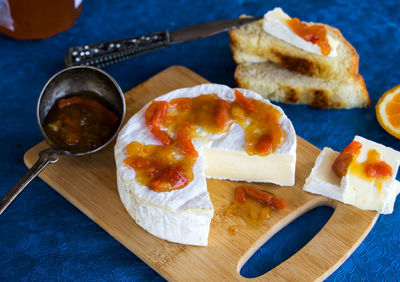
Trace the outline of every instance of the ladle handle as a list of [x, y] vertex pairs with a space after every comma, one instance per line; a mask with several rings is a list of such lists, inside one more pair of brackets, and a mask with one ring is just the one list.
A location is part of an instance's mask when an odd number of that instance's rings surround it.
[[49, 148], [44, 150], [39, 153], [39, 159], [19, 181], [4, 197], [0, 202], [0, 216], [4, 211], [25, 187], [50, 163], [53, 163], [57, 161], [59, 157], [59, 151], [52, 148]]
[[72, 47], [69, 48], [65, 60], [66, 66], [86, 65], [91, 66], [102, 67], [129, 59], [141, 55], [169, 47], [171, 43], [170, 39], [170, 35], [168, 31], [154, 33], [138, 36], [105, 42]]

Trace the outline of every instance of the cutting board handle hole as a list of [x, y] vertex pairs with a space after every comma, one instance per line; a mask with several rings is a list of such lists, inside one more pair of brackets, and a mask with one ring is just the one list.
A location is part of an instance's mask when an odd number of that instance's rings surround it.
[[[297, 252], [311, 240], [322, 229], [334, 212], [334, 208], [327, 206], [319, 206], [302, 215], [293, 221], [282, 229], [272, 237], [250, 257], [240, 270], [240, 275], [246, 278], [254, 278], [264, 274], [271, 270], [289, 258]], [[314, 224], [309, 224], [311, 222]]]

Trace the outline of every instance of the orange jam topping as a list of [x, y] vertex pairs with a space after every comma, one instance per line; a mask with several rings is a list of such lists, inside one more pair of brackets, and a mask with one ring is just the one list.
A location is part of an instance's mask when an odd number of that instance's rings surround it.
[[262, 226], [267, 218], [268, 220], [273, 209], [284, 209], [286, 205], [285, 201], [267, 192], [259, 190], [250, 186], [240, 186], [235, 189], [235, 196], [234, 203], [226, 210], [225, 215], [236, 215], [241, 217], [245, 221], [246, 225], [233, 225], [229, 227], [229, 233], [232, 235], [241, 229], [253, 229]]
[[212, 134], [220, 134], [228, 131], [233, 123], [238, 123], [245, 132], [246, 152], [250, 155], [257, 155], [264, 156], [272, 153], [285, 142], [285, 133], [280, 124], [281, 114], [275, 107], [258, 100], [246, 97], [240, 92], [235, 90], [236, 99], [232, 102], [221, 99], [217, 94], [211, 94], [190, 98], [177, 98], [170, 101], [153, 101], [145, 113], [145, 121], [151, 132], [163, 145], [144, 145], [134, 142], [128, 145], [127, 150], [128, 157], [124, 162], [136, 170], [138, 182], [157, 192], [164, 192], [185, 187], [193, 178], [192, 168], [198, 153], [192, 143], [193, 138], [200, 138], [208, 140]]
[[361, 163], [354, 160], [357, 158], [361, 151], [362, 144], [356, 141], [352, 141], [339, 155], [332, 166], [333, 169], [338, 176], [341, 177], [346, 175], [348, 170], [352, 174], [357, 176], [369, 182], [375, 181], [380, 189], [382, 181], [388, 180], [393, 174], [392, 167], [385, 162], [381, 161], [379, 152], [373, 149], [369, 150], [367, 154], [367, 159]]
[[292, 30], [292, 31], [305, 40], [319, 46], [321, 51], [321, 54], [325, 56], [329, 54], [331, 50], [331, 47], [328, 41], [327, 34], [326, 30], [324, 26], [319, 24], [308, 25], [302, 22], [297, 18], [292, 18], [286, 21], [288, 25]]
[[345, 147], [336, 159], [332, 166], [333, 171], [335, 172], [337, 176], [341, 177], [346, 175], [348, 170], [348, 168], [353, 159], [357, 157], [360, 154], [362, 145], [360, 142], [356, 141], [352, 141], [347, 147]]
[[381, 161], [379, 152], [373, 149], [368, 151], [367, 158], [364, 162], [360, 163], [358, 162], [354, 162], [350, 165], [349, 169], [351, 173], [356, 175], [365, 180], [370, 181], [377, 179], [385, 180], [389, 179], [392, 175], [392, 169], [390, 165], [383, 161]]
[[127, 147], [127, 153], [129, 157], [124, 160], [125, 163], [135, 169], [136, 173], [136, 180], [142, 184], [157, 192], [166, 192], [183, 188], [193, 179], [192, 167], [196, 158], [190, 154], [187, 153], [179, 148], [178, 142], [176, 142], [171, 145], [146, 145], [136, 142], [131, 142]]

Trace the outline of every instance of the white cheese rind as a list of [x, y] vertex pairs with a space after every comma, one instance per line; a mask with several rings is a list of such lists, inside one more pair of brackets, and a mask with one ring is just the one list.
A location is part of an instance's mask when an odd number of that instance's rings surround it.
[[[203, 150], [220, 151], [243, 154], [244, 146], [244, 133], [240, 126], [233, 125], [228, 133], [216, 136], [209, 140], [202, 138], [197, 138], [192, 141], [200, 155], [193, 168], [194, 179], [185, 188], [168, 192], [158, 193], [135, 181], [136, 171], [122, 162], [128, 157], [126, 153], [126, 146], [133, 141], [148, 144], [162, 144], [150, 132], [145, 123], [144, 115], [149, 103], [130, 119], [120, 132], [115, 147], [115, 155], [117, 171], [117, 183], [121, 200], [130, 215], [135, 219], [136, 223], [153, 235], [172, 242], [203, 246], [207, 245], [210, 221], [213, 215], [213, 208], [207, 190]], [[290, 164], [286, 166], [288, 177], [278, 185], [293, 185], [294, 181], [297, 142], [295, 132], [292, 124], [280, 108], [275, 106], [282, 113], [281, 124], [286, 134], [286, 140], [284, 145], [273, 154], [285, 159], [286, 155], [290, 157]], [[154, 100], [164, 100], [168, 101], [180, 97], [194, 97], [204, 94], [216, 94], [224, 100], [235, 101], [234, 90], [226, 86], [214, 84], [204, 84], [195, 87], [175, 90]], [[240, 89], [244, 96], [264, 101], [269, 104], [271, 103], [252, 91]], [[251, 179], [240, 175], [235, 180], [242, 180], [251, 181]], [[265, 182], [269, 180], [265, 178], [257, 180]], [[220, 178], [227, 178], [223, 174]]]
[[390, 190], [388, 194], [388, 199], [384, 204], [382, 208], [382, 214], [389, 214], [393, 213], [394, 206], [396, 199], [397, 196], [400, 192], [400, 182], [396, 180], [394, 180], [392, 184], [393, 185]]
[[381, 159], [391, 166], [393, 170], [393, 176], [388, 180], [383, 182], [381, 192], [377, 187], [375, 183], [366, 181], [348, 172], [345, 176], [340, 178], [333, 172], [332, 165], [339, 153], [329, 148], [324, 148], [318, 157], [312, 170], [303, 188], [305, 191], [322, 195], [365, 210], [375, 210], [382, 214], [389, 214], [393, 212], [394, 205], [396, 198], [400, 191], [400, 183], [395, 180], [400, 160], [400, 152], [394, 150], [390, 148], [356, 135], [354, 139], [362, 144], [361, 152], [357, 159], [358, 162], [365, 162], [369, 149], [375, 149], [380, 153]]
[[[280, 8], [276, 8], [264, 14], [264, 18], [263, 27], [264, 31], [296, 47], [305, 51], [313, 53], [322, 56], [322, 54], [319, 46], [305, 40], [292, 31], [292, 30], [286, 23], [287, 20], [292, 19]], [[337, 57], [337, 47], [339, 44], [339, 42], [331, 37], [332, 36], [327, 35], [329, 44], [331, 46], [331, 50], [328, 56], [331, 57]]]
[[339, 152], [333, 151], [331, 148], [325, 147], [318, 156], [316, 160], [315, 164], [309, 176], [306, 180], [303, 189], [308, 192], [322, 195], [342, 202], [342, 190], [340, 186], [340, 178], [334, 173], [332, 169], [332, 165], [335, 160], [339, 154]]

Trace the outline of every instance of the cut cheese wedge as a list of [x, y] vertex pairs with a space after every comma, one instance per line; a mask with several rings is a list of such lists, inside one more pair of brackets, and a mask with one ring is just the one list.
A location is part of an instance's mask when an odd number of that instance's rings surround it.
[[[160, 141], [153, 136], [145, 123], [145, 112], [150, 103], [131, 118], [120, 132], [115, 147], [115, 157], [116, 161], [118, 190], [123, 204], [130, 215], [135, 219], [136, 223], [153, 235], [172, 242], [204, 246], [208, 244], [208, 238], [210, 222], [213, 215], [213, 207], [207, 190], [206, 177], [213, 178], [246, 181], [268, 182], [288, 186], [294, 185], [297, 140], [293, 125], [280, 108], [275, 106], [281, 114], [280, 125], [286, 133], [285, 143], [273, 153], [264, 157], [260, 156], [249, 156], [245, 151], [244, 130], [237, 124], [233, 124], [228, 132], [206, 138], [196, 138], [192, 140], [194, 146], [199, 155], [193, 167], [194, 178], [185, 188], [166, 192], [156, 192], [141, 184], [135, 178], [136, 174], [133, 168], [125, 164], [124, 160], [128, 157], [126, 150], [127, 145], [134, 141], [147, 145], [151, 144], [161, 145]], [[234, 90], [226, 86], [214, 84], [204, 84], [192, 88], [178, 89], [156, 99], [158, 101], [169, 101], [176, 98], [195, 97], [205, 94], [216, 94], [221, 98], [227, 101], [235, 101]], [[240, 90], [245, 97], [256, 99], [269, 104], [271, 103], [250, 90]], [[198, 136], [205, 136], [200, 132]]]
[[[361, 150], [358, 156], [352, 160], [345, 176], [341, 177], [337, 176], [331, 167], [340, 153], [328, 148], [324, 148], [316, 160], [315, 165], [306, 181], [303, 189], [309, 192], [322, 195], [365, 210], [375, 210], [383, 214], [389, 214], [393, 212], [395, 200], [400, 191], [400, 183], [395, 179], [400, 161], [400, 152], [359, 136], [355, 136], [354, 140], [362, 144]], [[362, 177], [356, 173], [354, 167], [365, 161], [370, 150], [376, 150], [380, 155], [380, 159], [386, 163], [392, 168], [392, 172], [391, 176], [379, 181], [374, 180]]]

